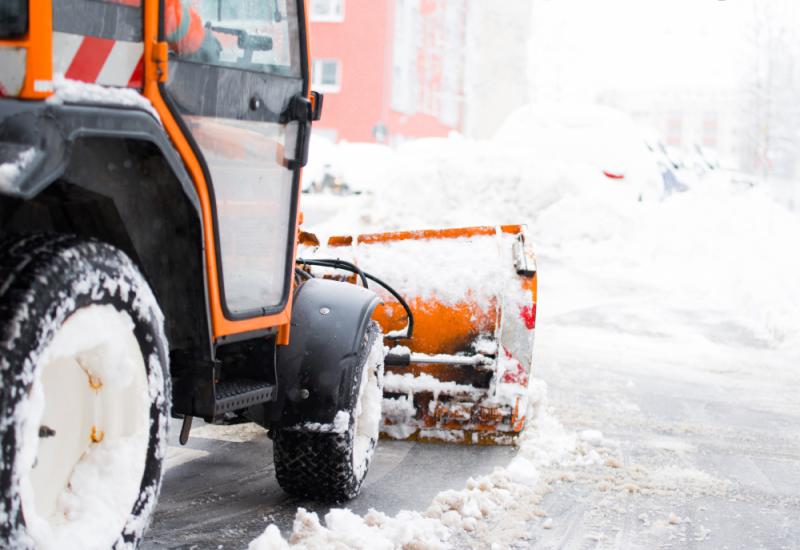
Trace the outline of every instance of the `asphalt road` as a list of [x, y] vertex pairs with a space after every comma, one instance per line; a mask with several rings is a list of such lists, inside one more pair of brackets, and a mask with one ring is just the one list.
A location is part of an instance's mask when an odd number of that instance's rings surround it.
[[[637, 373], [615, 368], [587, 367], [564, 362], [558, 370], [543, 369], [542, 375], [549, 380], [549, 399], [563, 425], [569, 429], [601, 428], [616, 463], [614, 468], [604, 465], [574, 470], [575, 482], [555, 484], [540, 505], [552, 522], [543, 529], [544, 520], [532, 524], [524, 546], [539, 549], [589, 550], [687, 549], [698, 550], [795, 550], [800, 548], [800, 411], [795, 407], [773, 406], [756, 398], [755, 391], [745, 392], [720, 384], [699, 384], [666, 371]], [[548, 473], [557, 479], [558, 471]]]
[[[536, 374], [549, 384], [549, 402], [554, 414], [567, 430], [601, 429], [609, 462], [583, 467], [554, 466], [541, 473], [548, 484], [530, 506], [540, 509], [542, 517], [533, 519], [512, 509], [491, 519], [480, 539], [461, 537], [451, 541], [454, 548], [487, 548], [524, 523], [527, 536], [509, 542], [511, 548], [586, 550], [692, 549], [703, 550], [795, 550], [800, 548], [800, 402], [797, 397], [800, 376], [783, 351], [771, 349], [753, 335], [710, 316], [687, 317], [685, 333], [708, 342], [702, 355], [680, 346], [680, 335], [669, 337], [642, 336], [648, 345], [630, 338], [634, 331], [603, 330], [603, 339], [590, 339], [591, 331], [616, 326], [609, 317], [624, 309], [619, 305], [602, 314], [590, 309], [553, 316], [538, 336]], [[262, 429], [251, 424], [232, 427], [198, 426], [186, 448], [172, 441], [161, 499], [143, 548], [244, 548], [272, 522], [287, 534], [298, 506], [324, 514], [328, 508], [286, 496], [274, 480], [271, 444]], [[391, 515], [402, 509], [423, 511], [438, 491], [464, 488], [466, 478], [483, 474], [508, 463], [515, 449], [381, 441], [362, 494], [347, 506], [360, 515], [372, 507]], [[641, 321], [633, 325], [658, 330], [654, 324]]]
[[[291, 497], [282, 491], [275, 480], [271, 441], [260, 427], [250, 424], [228, 427], [201, 425], [195, 427], [187, 446], [181, 448], [176, 441], [180, 425], [176, 421], [171, 427], [171, 442], [163, 488], [155, 515], [142, 546], [143, 550], [168, 549], [243, 549], [271, 523], [277, 524], [284, 533], [290, 530], [297, 507], [304, 507], [324, 515], [329, 507]], [[505, 466], [515, 451], [508, 447], [471, 447], [384, 440], [380, 442], [361, 495], [345, 505], [356, 513], [365, 513], [372, 507], [391, 515], [403, 509], [423, 510], [438, 492], [447, 489], [462, 489], [468, 477], [491, 472], [495, 466]]]
[[553, 484], [540, 505], [551, 522], [544, 527], [546, 518], [531, 526], [526, 546], [539, 549], [593, 550], [598, 549], [797, 550], [800, 546], [800, 374], [796, 352], [780, 346], [755, 330], [734, 298], [728, 308], [714, 307], [702, 296], [681, 298], [633, 274], [628, 281], [619, 276], [606, 279], [597, 275], [590, 259], [581, 263], [560, 263], [557, 258], [541, 255], [540, 262], [548, 276], [541, 290], [544, 304], [534, 357], [536, 376], [549, 384], [548, 397], [556, 417], [568, 431], [602, 430], [612, 462], [571, 472], [575, 482]]

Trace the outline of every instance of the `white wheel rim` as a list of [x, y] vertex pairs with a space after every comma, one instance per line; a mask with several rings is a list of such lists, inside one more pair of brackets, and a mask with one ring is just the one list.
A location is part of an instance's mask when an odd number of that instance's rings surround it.
[[357, 478], [363, 477], [374, 447], [374, 442], [378, 439], [381, 415], [382, 393], [379, 381], [383, 359], [383, 348], [381, 339], [378, 335], [370, 348], [366, 362], [364, 366], [365, 371], [362, 377], [356, 408], [354, 412], [353, 468]]
[[[148, 382], [143, 355], [133, 332], [134, 325], [129, 315], [109, 305], [92, 305], [77, 311], [64, 322], [39, 360], [29, 400], [25, 403], [23, 437], [20, 451], [21, 467], [20, 483], [22, 507], [27, 529], [40, 549], [108, 548], [118, 539], [138, 497], [145, 466], [149, 435], [149, 400]], [[40, 438], [40, 427], [54, 431], [54, 435]]]

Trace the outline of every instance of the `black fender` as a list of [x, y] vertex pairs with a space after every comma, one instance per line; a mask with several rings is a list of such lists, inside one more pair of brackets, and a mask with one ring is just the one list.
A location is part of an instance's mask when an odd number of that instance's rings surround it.
[[177, 152], [173, 147], [161, 123], [149, 112], [142, 109], [113, 105], [77, 105], [2, 99], [0, 103], [0, 162], [11, 162], [21, 150], [33, 149], [33, 157], [14, 181], [0, 191], [1, 194], [26, 199], [34, 197], [62, 175], [69, 165], [72, 145], [79, 138], [96, 137], [131, 139], [151, 142], [157, 147], [177, 177], [187, 197], [199, 213], [200, 203], [190, 179]]
[[0, 163], [14, 162], [22, 151], [31, 151], [30, 159], [13, 179], [0, 188], [0, 234], [40, 232], [73, 234], [106, 242], [124, 251], [140, 268], [154, 291], [164, 313], [171, 351], [179, 352], [172, 364], [174, 375], [184, 362], [187, 369], [194, 369], [198, 362], [208, 363], [214, 358], [208, 313], [202, 215], [200, 203], [194, 184], [159, 120], [148, 110], [117, 105], [71, 104], [4, 99], [0, 100]]
[[290, 341], [289, 345], [279, 347], [277, 354], [277, 401], [263, 406], [263, 412], [251, 411], [255, 420], [264, 426], [272, 428], [288, 427], [307, 422], [330, 424], [340, 410], [352, 410], [352, 387], [360, 378], [359, 352], [373, 312], [380, 300], [376, 294], [364, 288], [347, 283], [321, 279], [310, 279], [298, 287], [293, 299]]

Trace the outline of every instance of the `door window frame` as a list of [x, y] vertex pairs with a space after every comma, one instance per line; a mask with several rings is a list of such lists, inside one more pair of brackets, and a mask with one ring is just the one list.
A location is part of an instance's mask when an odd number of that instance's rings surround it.
[[[276, 315], [284, 312], [289, 306], [294, 277], [301, 175], [302, 167], [296, 166], [292, 169], [292, 183], [285, 272], [283, 293], [280, 302], [274, 306], [258, 307], [234, 313], [228, 306], [225, 293], [224, 274], [216, 195], [209, 168], [202, 151], [183, 118], [180, 108], [170, 94], [166, 82], [158, 82], [159, 92], [189, 145], [201, 168], [205, 182], [211, 211], [211, 218], [218, 284], [217, 289], [221, 309], [224, 317], [231, 321], [241, 321]], [[310, 97], [310, 75], [307, 27], [307, 17], [304, 0], [286, 0], [296, 2], [298, 23], [299, 52], [301, 91], [303, 96]], [[163, 20], [163, 3], [162, 1], [159, 20], [159, 41], [166, 41]], [[245, 69], [205, 65], [222, 71], [251, 72]], [[272, 78], [291, 78], [282, 75], [258, 72]], [[296, 146], [299, 151], [303, 144], [297, 142]], [[183, 63], [196, 63], [190, 60]], [[206, 281], [207, 288], [211, 281]]]

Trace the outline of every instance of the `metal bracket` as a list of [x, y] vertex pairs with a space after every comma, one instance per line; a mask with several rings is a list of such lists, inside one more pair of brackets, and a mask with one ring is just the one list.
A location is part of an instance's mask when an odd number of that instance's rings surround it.
[[156, 65], [156, 70], [159, 83], [166, 83], [168, 79], [168, 58], [169, 50], [167, 42], [156, 42], [152, 50], [152, 60]]
[[314, 107], [311, 100], [301, 94], [297, 94], [291, 98], [287, 109], [283, 113], [281, 118], [284, 123], [292, 122], [309, 123], [313, 120], [314, 114]]
[[519, 234], [514, 242], [512, 246], [512, 251], [515, 269], [517, 274], [528, 277], [534, 276], [536, 272], [536, 266], [535, 257], [532, 250], [528, 247], [526, 247], [523, 235]]
[[467, 355], [454, 355], [442, 354], [432, 355], [421, 353], [410, 353], [406, 348], [399, 351], [395, 348], [391, 348], [385, 356], [384, 361], [384, 365], [391, 366], [406, 367], [412, 364], [433, 364], [467, 366], [473, 366], [477, 367], [494, 364], [495, 358], [481, 354]]
[[179, 438], [179, 443], [183, 446], [188, 442], [190, 431], [191, 430], [193, 417], [190, 415], [186, 415], [183, 419], [182, 425]]

